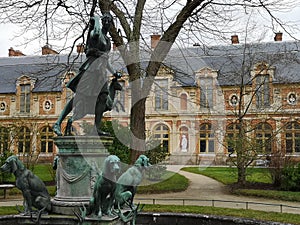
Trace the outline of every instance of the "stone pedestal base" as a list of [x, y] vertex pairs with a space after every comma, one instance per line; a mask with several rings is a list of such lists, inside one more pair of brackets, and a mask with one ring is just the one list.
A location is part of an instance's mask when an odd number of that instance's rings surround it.
[[97, 177], [101, 172], [105, 158], [109, 155], [107, 149], [112, 143], [112, 137], [84, 136], [64, 136], [62, 137], [55, 137], [54, 142], [59, 149], [57, 156], [58, 156], [58, 160], [56, 176], [57, 182], [57, 190], [56, 195], [52, 200], [52, 210], [54, 213], [68, 215], [74, 215], [74, 210], [78, 211], [78, 208], [88, 204], [90, 197], [92, 196], [94, 184]]

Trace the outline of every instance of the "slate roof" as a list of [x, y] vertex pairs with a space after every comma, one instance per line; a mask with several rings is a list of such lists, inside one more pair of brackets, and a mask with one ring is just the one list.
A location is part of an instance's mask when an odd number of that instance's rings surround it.
[[180, 82], [184, 86], [191, 86], [195, 85], [195, 72], [204, 67], [208, 67], [213, 70], [217, 71], [218, 75], [217, 79], [220, 85], [237, 85], [241, 84], [241, 74], [244, 74], [244, 80], [250, 84], [251, 82], [250, 72], [256, 63], [265, 62], [269, 64], [269, 66], [275, 68], [273, 83], [295, 83], [300, 82], [300, 42], [270, 42], [268, 43], [261, 43], [244, 45], [240, 44], [236, 45], [218, 46], [207, 48], [203, 48], [199, 46], [182, 50], [175, 49], [171, 50], [164, 63], [174, 69], [176, 73], [174, 79]]
[[[32, 56], [10, 57], [0, 58], [0, 93], [15, 93], [16, 89], [16, 80], [22, 76], [27, 76], [36, 79], [36, 83], [32, 92], [56, 92], [61, 91], [61, 86], [62, 76], [70, 69], [74, 70], [78, 69], [79, 62], [75, 61], [74, 68], [71, 68], [67, 62], [68, 59], [66, 55], [49, 55], [45, 56]], [[71, 56], [70, 61], [71, 63], [75, 56]]]
[[[204, 67], [208, 67], [218, 72], [217, 79], [220, 85], [238, 85], [241, 81], [241, 70], [245, 75], [244, 80], [250, 84], [251, 83], [250, 72], [255, 63], [264, 61], [274, 68], [275, 68], [274, 83], [296, 83], [300, 82], [300, 42], [271, 42], [267, 43], [253, 43], [244, 45], [242, 44], [233, 45], [204, 47], [198, 46], [182, 49], [172, 49], [163, 63], [175, 71], [174, 80], [178, 81], [182, 86], [195, 86], [195, 72]], [[10, 57], [0, 58], [0, 93], [14, 93], [17, 79], [23, 75], [29, 76], [37, 79], [33, 92], [61, 91], [61, 79], [63, 74], [69, 69], [77, 71], [85, 56], [77, 58], [77, 54], [73, 54], [69, 59], [67, 55], [32, 56]], [[126, 71], [126, 67], [117, 52], [111, 52], [111, 58], [114, 68]], [[147, 53], [144, 53], [142, 67], [146, 67]], [[70, 68], [68, 61], [73, 63]]]

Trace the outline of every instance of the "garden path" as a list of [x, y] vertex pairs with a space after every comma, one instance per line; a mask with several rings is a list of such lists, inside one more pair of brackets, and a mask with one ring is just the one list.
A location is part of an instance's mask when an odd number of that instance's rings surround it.
[[[153, 203], [153, 199], [157, 199], [155, 201], [156, 204], [178, 204], [182, 205], [183, 203], [182, 199], [184, 199], [184, 204], [187, 205], [215, 206], [218, 207], [235, 208], [252, 209], [258, 210], [280, 212], [282, 209], [282, 212], [295, 213], [300, 214], [300, 202], [293, 202], [274, 200], [256, 197], [239, 196], [231, 194], [228, 189], [225, 185], [215, 180], [205, 176], [184, 171], [180, 170], [181, 166], [168, 166], [168, 170], [174, 171], [184, 176], [190, 180], [190, 184], [186, 191], [176, 193], [154, 194], [137, 194], [135, 198], [135, 202], [148, 203]], [[178, 199], [181, 200], [174, 201]], [[292, 208], [297, 207], [299, 208]]]

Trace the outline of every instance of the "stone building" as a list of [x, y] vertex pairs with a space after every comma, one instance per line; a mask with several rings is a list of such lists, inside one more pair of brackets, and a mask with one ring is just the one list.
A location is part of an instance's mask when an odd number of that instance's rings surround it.
[[[156, 138], [171, 153], [169, 163], [226, 164], [229, 153], [235, 154], [227, 140], [236, 136], [238, 115], [243, 115], [247, 128], [256, 145], [261, 147], [256, 149], [257, 158], [263, 158], [275, 152], [279, 152], [297, 159], [300, 153], [300, 73], [300, 63], [299, 42], [284, 42], [277, 34], [274, 41], [265, 43], [240, 44], [236, 35], [232, 36], [232, 45], [207, 47], [199, 45], [183, 49], [172, 49], [164, 62], [156, 78], [146, 104], [146, 136]], [[55, 54], [55, 55], [9, 57], [0, 59], [0, 122], [1, 152], [9, 145], [10, 149], [16, 153], [31, 151], [39, 152], [44, 155], [49, 157], [56, 152], [52, 141], [53, 133], [51, 128], [67, 100], [73, 94], [64, 87], [69, 78], [75, 74], [85, 54], [81, 54], [71, 66], [67, 66], [67, 56]], [[118, 110], [114, 110], [105, 114], [107, 120], [116, 119], [123, 125], [128, 125], [129, 121], [131, 90], [124, 63], [120, 60], [117, 51], [111, 51], [111, 59], [114, 67], [124, 71], [121, 83], [124, 91], [117, 93], [116, 104]], [[81, 133], [81, 120], [74, 124], [76, 131]], [[92, 121], [92, 116], [88, 116], [83, 120]], [[14, 126], [14, 132], [6, 130]], [[143, 53], [146, 61], [148, 53]], [[246, 114], [238, 114], [239, 109]]]

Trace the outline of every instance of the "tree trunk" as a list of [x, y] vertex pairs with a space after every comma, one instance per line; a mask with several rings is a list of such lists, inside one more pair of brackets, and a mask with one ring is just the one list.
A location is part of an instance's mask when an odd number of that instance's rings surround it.
[[142, 91], [138, 84], [138, 82], [133, 82], [132, 89], [132, 98], [131, 100], [132, 104], [130, 118], [130, 122], [131, 136], [132, 134], [131, 141], [131, 163], [133, 164], [138, 157], [140, 155], [145, 153], [146, 147], [145, 141], [146, 137], [145, 132], [145, 124], [146, 98], [144, 97], [139, 99], [137, 98], [142, 96], [140, 92]]
[[238, 163], [238, 185], [241, 185], [243, 188], [246, 184], [246, 169], [244, 165], [239, 165]]

